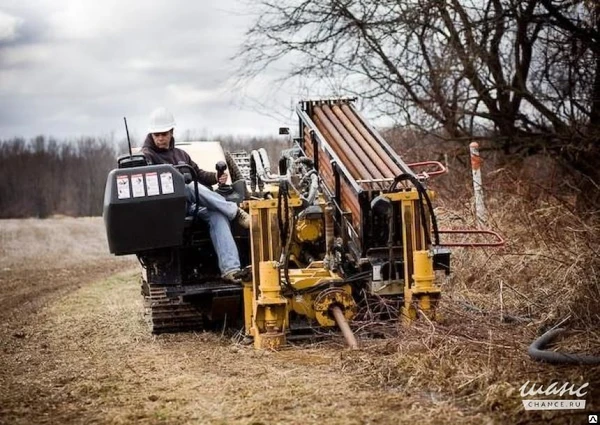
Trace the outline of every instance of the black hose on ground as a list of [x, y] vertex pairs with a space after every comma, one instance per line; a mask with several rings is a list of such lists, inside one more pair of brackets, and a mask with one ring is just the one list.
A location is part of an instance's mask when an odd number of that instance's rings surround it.
[[566, 330], [563, 328], [559, 328], [549, 330], [531, 344], [528, 349], [528, 353], [534, 360], [543, 361], [554, 364], [572, 364], [593, 365], [600, 364], [600, 357], [595, 356], [566, 353], [562, 353], [544, 350], [545, 346], [549, 344], [552, 340]]

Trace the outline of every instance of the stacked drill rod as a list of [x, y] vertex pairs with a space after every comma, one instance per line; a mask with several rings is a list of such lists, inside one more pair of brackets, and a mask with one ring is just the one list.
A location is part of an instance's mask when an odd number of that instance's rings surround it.
[[302, 142], [305, 153], [315, 161], [317, 170], [329, 192], [333, 194], [340, 210], [350, 212], [352, 225], [359, 236], [362, 216], [360, 194], [365, 192], [386, 190], [394, 178], [402, 174], [414, 175], [413, 171], [401, 159], [374, 128], [370, 126], [354, 107], [352, 99], [332, 100], [307, 101], [301, 102], [297, 109], [301, 122]]

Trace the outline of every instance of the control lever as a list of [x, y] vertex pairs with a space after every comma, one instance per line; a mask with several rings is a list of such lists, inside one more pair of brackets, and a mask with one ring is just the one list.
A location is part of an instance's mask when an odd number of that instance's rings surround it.
[[227, 170], [227, 165], [225, 161], [220, 161], [216, 163], [217, 179], [221, 177], [223, 173]]
[[[227, 169], [227, 165], [225, 161], [220, 161], [216, 163], [217, 179], [219, 179]], [[219, 183], [218, 186], [220, 190], [228, 190], [232, 187], [230, 185], [224, 184]]]

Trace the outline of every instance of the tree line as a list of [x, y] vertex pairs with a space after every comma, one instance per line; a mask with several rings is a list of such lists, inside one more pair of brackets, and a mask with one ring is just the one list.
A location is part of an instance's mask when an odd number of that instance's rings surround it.
[[91, 216], [101, 214], [105, 181], [108, 173], [114, 167], [117, 153], [115, 144], [107, 139], [85, 138], [72, 142], [60, 141], [51, 137], [38, 136], [28, 141], [21, 138], [0, 141], [0, 168], [2, 175], [0, 182], [0, 218], [47, 217], [54, 214], [61, 214], [73, 216]]
[[[85, 216], [97, 216], [102, 214], [104, 191], [108, 173], [116, 167], [116, 160], [119, 155], [126, 154], [126, 143], [107, 138], [84, 137], [74, 141], [58, 140], [52, 137], [38, 136], [29, 140], [18, 138], [0, 140], [0, 218], [18, 218], [33, 217], [44, 218], [54, 215]], [[225, 149], [233, 151], [266, 147], [271, 158], [276, 157], [281, 149], [285, 147], [285, 140], [271, 138], [226, 136], [215, 139], [221, 140]]]

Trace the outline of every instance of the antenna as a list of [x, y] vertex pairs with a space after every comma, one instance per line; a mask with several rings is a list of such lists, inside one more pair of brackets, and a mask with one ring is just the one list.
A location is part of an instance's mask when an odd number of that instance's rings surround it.
[[132, 151], [130, 138], [128, 129], [126, 117], [124, 117], [124, 121], [127, 137], [129, 152], [130, 158], [132, 155]]

